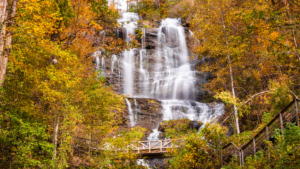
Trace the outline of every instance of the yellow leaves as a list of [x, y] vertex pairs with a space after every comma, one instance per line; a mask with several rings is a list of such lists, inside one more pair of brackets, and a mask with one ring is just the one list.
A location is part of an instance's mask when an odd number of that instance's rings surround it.
[[94, 21], [91, 21], [90, 25], [94, 26], [92, 27], [98, 30], [102, 30], [103, 28], [98, 24]]
[[261, 79], [260, 72], [258, 71], [253, 71], [253, 75], [256, 80], [260, 81]]
[[217, 93], [215, 97], [216, 98], [220, 99], [226, 103], [228, 104], [232, 104], [236, 105], [238, 101], [238, 99], [234, 99], [231, 92], [227, 91], [224, 91]]
[[261, 71], [262, 75], [268, 75], [269, 73], [274, 71], [274, 64], [273, 63], [268, 61], [269, 62], [266, 62], [262, 64], [261, 65]]
[[273, 31], [270, 35], [270, 39], [273, 40], [277, 40], [275, 39], [279, 37], [279, 32], [274, 31], [274, 33]]

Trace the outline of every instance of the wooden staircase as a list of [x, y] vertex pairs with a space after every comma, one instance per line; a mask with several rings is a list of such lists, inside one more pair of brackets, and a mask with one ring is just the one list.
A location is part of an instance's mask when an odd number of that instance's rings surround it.
[[246, 158], [251, 155], [256, 155], [257, 150], [263, 149], [267, 146], [264, 141], [266, 140], [269, 141], [271, 137], [275, 134], [275, 130], [278, 129], [282, 130], [282, 131], [287, 127], [287, 123], [296, 123], [299, 127], [299, 99], [294, 99], [291, 103], [280, 112], [262, 129], [250, 140], [241, 146], [239, 147], [234, 144], [235, 143], [230, 143], [224, 146], [221, 151], [222, 157], [221, 155], [222, 161], [223, 162], [228, 161], [234, 155], [239, 159], [240, 165], [244, 164]]

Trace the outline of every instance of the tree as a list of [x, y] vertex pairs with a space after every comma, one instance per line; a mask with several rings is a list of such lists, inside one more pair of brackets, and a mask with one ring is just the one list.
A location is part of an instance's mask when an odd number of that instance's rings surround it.
[[0, 7], [2, 8], [0, 12], [1, 33], [0, 36], [0, 85], [2, 88], [5, 79], [6, 71], [7, 68], [8, 58], [11, 49], [12, 37], [12, 33], [14, 19], [17, 7], [17, 0], [10, 1], [8, 0], [4, 0], [0, 2]]
[[[234, 81], [233, 74], [234, 74], [232, 66], [231, 54], [232, 52], [234, 56], [236, 51], [230, 47], [234, 45], [229, 42], [229, 37], [230, 35], [228, 30], [230, 29], [227, 25], [229, 24], [234, 16], [231, 11], [230, 5], [231, 1], [230, 0], [226, 1], [204, 0], [200, 0], [198, 4], [197, 8], [195, 12], [196, 16], [194, 22], [194, 26], [201, 30], [195, 35], [201, 38], [198, 39], [203, 39], [201, 43], [202, 43], [198, 50], [205, 51], [209, 52], [210, 56], [216, 56], [219, 58], [226, 56], [227, 58], [227, 64], [229, 71], [229, 73], [231, 88], [232, 97], [234, 101], [233, 105], [234, 107], [234, 111], [236, 130], [239, 135], [240, 129], [239, 125], [238, 114], [236, 103], [236, 97]], [[212, 26], [215, 29], [211, 29]]]
[[[6, 28], [1, 30], [6, 33], [5, 42], [8, 42], [13, 25], [13, 37], [11, 45], [11, 51], [4, 54], [9, 55], [6, 77], [1, 91], [0, 124], [0, 134], [1, 148], [0, 159], [2, 168], [11, 167], [15, 168], [28, 167], [36, 168], [40, 167], [67, 168], [72, 163], [75, 144], [79, 137], [86, 138], [94, 141], [101, 142], [116, 130], [120, 114], [116, 112], [124, 110], [124, 98], [114, 93], [110, 87], [106, 86], [102, 78], [98, 78], [97, 73], [92, 67], [91, 51], [102, 50], [105, 55], [116, 53], [130, 46], [120, 39], [114, 40], [113, 31], [116, 26], [116, 18], [118, 14], [116, 10], [108, 8], [107, 1], [73, 0], [54, 1], [50, 0], [39, 1], [31, 0], [18, 0], [14, 22], [3, 22]], [[16, 4], [17, 1], [8, 1]]]

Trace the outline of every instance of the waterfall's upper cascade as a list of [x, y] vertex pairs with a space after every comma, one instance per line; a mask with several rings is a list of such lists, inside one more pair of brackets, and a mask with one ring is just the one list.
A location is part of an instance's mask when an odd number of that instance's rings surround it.
[[147, 97], [161, 99], [172, 99], [191, 100], [195, 100], [195, 84], [196, 80], [195, 75], [195, 71], [191, 71], [191, 66], [188, 62], [189, 58], [188, 53], [183, 26], [180, 25], [180, 20], [176, 19], [164, 19], [161, 24], [158, 30], [157, 39], [157, 46], [156, 50], [155, 55], [150, 57], [155, 57], [156, 62], [150, 68], [148, 65], [148, 69], [154, 69], [149, 75], [150, 70], [145, 69], [144, 64], [148, 64], [143, 61], [149, 59], [149, 55], [147, 55], [147, 51], [143, 48], [140, 52], [140, 56], [139, 67], [140, 75], [138, 84], [135, 86], [139, 86], [138, 92], [134, 93], [134, 96], [139, 97]]
[[123, 31], [125, 34], [124, 39], [128, 42], [132, 40], [131, 35], [135, 35], [134, 29], [135, 30], [137, 27], [138, 22], [137, 24], [137, 22], [139, 18], [138, 14], [136, 13], [129, 12], [125, 13], [122, 13], [122, 18], [118, 20], [119, 25], [123, 26]]
[[[134, 70], [134, 53], [135, 49], [130, 49], [129, 51], [125, 50], [123, 53], [123, 65], [124, 81], [123, 92], [126, 96], [127, 95], [133, 96], [133, 90]], [[137, 13], [133, 13], [129, 12], [128, 13], [124, 13], [122, 14], [122, 18], [118, 20], [119, 25], [123, 25], [123, 38], [128, 42], [130, 42], [135, 34], [135, 30], [137, 27], [137, 22], [139, 18]]]

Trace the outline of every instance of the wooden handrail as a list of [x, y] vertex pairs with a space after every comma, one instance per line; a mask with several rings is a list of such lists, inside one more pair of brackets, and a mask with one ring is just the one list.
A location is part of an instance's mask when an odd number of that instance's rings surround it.
[[[275, 128], [281, 128], [282, 131], [286, 125], [284, 123], [292, 122], [294, 118], [296, 121], [297, 125], [299, 125], [299, 122], [297, 121], [299, 118], [298, 106], [298, 102], [300, 101], [298, 98], [294, 98], [292, 102], [288, 104], [285, 108], [275, 115], [272, 120], [268, 123], [257, 133], [248, 141], [242, 145], [238, 147], [233, 143], [229, 143], [222, 147], [223, 150], [227, 148], [231, 145], [233, 145], [236, 150], [240, 151], [240, 164], [243, 165], [246, 156], [250, 155], [249, 153], [249, 149], [247, 148], [254, 148], [250, 152], [254, 151], [253, 152], [254, 156], [256, 153], [257, 148], [262, 145], [263, 140], [269, 140], [269, 139], [272, 135], [272, 133], [269, 133], [275, 130]], [[278, 125], [277, 127], [278, 123], [279, 121], [279, 127]], [[247, 151], [243, 151], [247, 149]], [[282, 119], [286, 118], [285, 119], [285, 120]], [[277, 123], [274, 122], [278, 121], [277, 122]], [[295, 106], [295, 111], [294, 109]], [[270, 131], [268, 130], [271, 129]]]

